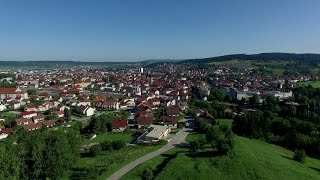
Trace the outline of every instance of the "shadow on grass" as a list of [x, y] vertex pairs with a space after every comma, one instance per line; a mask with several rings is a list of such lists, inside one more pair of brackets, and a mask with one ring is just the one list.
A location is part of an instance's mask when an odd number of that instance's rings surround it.
[[215, 157], [223, 155], [224, 154], [222, 154], [217, 151], [200, 151], [202, 152], [198, 152], [187, 154], [188, 157], [195, 158], [202, 158]]
[[188, 143], [181, 143], [177, 144], [174, 144], [175, 147], [182, 148], [186, 148], [190, 146], [190, 144]]
[[93, 168], [72, 168], [72, 175], [67, 178], [73, 180], [84, 179], [97, 179], [106, 169], [106, 167], [102, 166], [96, 166]]
[[180, 152], [176, 152], [175, 154], [163, 154], [160, 156], [166, 157], [162, 163], [157, 166], [153, 172], [155, 178], [156, 177], [163, 171], [163, 170], [171, 160], [175, 159]]
[[281, 155], [281, 157], [294, 161], [296, 161], [291, 157]]
[[309, 168], [314, 170], [320, 173], [320, 168], [310, 167]]

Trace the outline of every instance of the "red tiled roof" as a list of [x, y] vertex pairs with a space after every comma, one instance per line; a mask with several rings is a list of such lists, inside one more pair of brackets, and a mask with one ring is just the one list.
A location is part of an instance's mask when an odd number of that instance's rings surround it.
[[47, 121], [46, 121], [42, 123], [44, 126], [49, 127], [55, 125], [55, 122], [51, 120]]
[[19, 113], [23, 116], [33, 114], [37, 112], [34, 111], [26, 111]]
[[25, 122], [28, 122], [28, 120], [30, 124], [32, 121], [31, 119], [25, 118], [18, 118], [20, 119], [16, 119], [15, 121], [17, 124]]
[[163, 116], [162, 119], [164, 124], [168, 124], [173, 125], [178, 123], [178, 117], [176, 116]]
[[6, 129], [3, 129], [0, 131], [0, 135], [2, 133], [10, 135], [10, 134], [14, 134], [12, 133], [14, 132], [12, 128], [4, 128]]
[[36, 115], [38, 116], [34, 116], [33, 119], [36, 120], [40, 119], [44, 119], [44, 115]]
[[41, 128], [42, 126], [42, 124], [37, 124], [31, 123], [33, 124], [29, 124], [25, 126], [24, 125], [24, 129], [28, 131], [28, 130]]
[[64, 111], [55, 111], [54, 114], [59, 115], [65, 114], [64, 113]]
[[140, 125], [151, 125], [153, 122], [153, 117], [139, 117], [137, 120], [137, 124]]
[[180, 111], [181, 110], [177, 107], [173, 106], [169, 107], [166, 109], [166, 114], [169, 115], [179, 115]]
[[0, 94], [20, 94], [20, 92], [17, 92], [17, 88], [0, 88]]
[[147, 117], [150, 115], [145, 111], [141, 111], [137, 113], [136, 113], [134, 117], [137, 118], [143, 117]]
[[120, 120], [113, 120], [112, 123], [112, 129], [117, 129], [122, 128], [127, 126], [128, 124], [127, 120], [122, 120], [118, 119]]

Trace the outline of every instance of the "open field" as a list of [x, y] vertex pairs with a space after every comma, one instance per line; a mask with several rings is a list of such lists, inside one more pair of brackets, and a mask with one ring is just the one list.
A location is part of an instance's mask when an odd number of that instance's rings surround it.
[[123, 141], [127, 143], [129, 143], [133, 140], [132, 133], [118, 133], [106, 132], [108, 133], [98, 134], [97, 137], [92, 140], [85, 140], [85, 143], [101, 143], [108, 140], [109, 141], [114, 141], [119, 140]]
[[232, 124], [233, 120], [231, 119], [218, 119], [216, 120], [219, 124], [220, 125], [225, 125], [231, 128], [232, 126]]
[[244, 63], [248, 65], [251, 65], [251, 62], [247, 61], [239, 60], [233, 59], [235, 60], [221, 61], [214, 61], [207, 64], [214, 65], [229, 65], [242, 64]]
[[[156, 144], [158, 145], [138, 146], [128, 146], [120, 150], [107, 151], [103, 151], [95, 157], [83, 157], [79, 159], [79, 161], [74, 164], [73, 170], [68, 173], [65, 177], [61, 178], [62, 179], [99, 179], [104, 180], [117, 170], [134, 160], [161, 147], [164, 145]], [[83, 173], [84, 170], [89, 170], [90, 173]]]
[[300, 82], [298, 84], [303, 86], [307, 86], [310, 85], [315, 88], [320, 88], [320, 80], [316, 81], [312, 81]]
[[[235, 147], [231, 156], [216, 156], [211, 152], [211, 148], [207, 145], [202, 148], [201, 151], [193, 155], [190, 154], [188, 149], [176, 148], [139, 166], [132, 171], [125, 175], [122, 179], [141, 179], [141, 174], [148, 166], [152, 169], [157, 179], [165, 180], [168, 179], [271, 179], [320, 179], [320, 160], [310, 158], [306, 158], [306, 163], [299, 163], [291, 159], [293, 152], [275, 145], [269, 144], [258, 140], [254, 140], [242, 137], [235, 137]], [[195, 136], [195, 134], [191, 134], [190, 136]]]

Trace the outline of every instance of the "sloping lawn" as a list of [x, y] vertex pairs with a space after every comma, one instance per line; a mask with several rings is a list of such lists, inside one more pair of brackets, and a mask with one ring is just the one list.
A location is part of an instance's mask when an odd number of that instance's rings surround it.
[[108, 141], [112, 141], [121, 140], [127, 143], [129, 143], [133, 140], [132, 133], [119, 133], [105, 132], [107, 133], [99, 134], [98, 133], [97, 137], [91, 140], [85, 140], [85, 143], [101, 143], [108, 140]]
[[320, 88], [320, 81], [308, 81], [306, 82], [301, 82], [298, 84], [305, 86], [311, 85], [312, 87], [316, 88]]
[[[235, 137], [235, 147], [231, 156], [214, 156], [209, 146], [207, 146], [198, 153], [191, 156], [188, 149], [175, 148], [162, 155], [155, 158], [137, 167], [132, 171], [125, 175], [122, 179], [141, 179], [141, 175], [144, 169], [148, 167], [152, 168], [156, 179], [164, 180], [171, 179], [254, 179], [268, 179], [272, 180], [277, 179], [320, 179], [320, 160], [310, 158], [306, 158], [306, 163], [299, 163], [291, 159], [293, 152], [292, 152], [281, 147], [257, 140], [254, 140], [242, 137]], [[191, 136], [195, 136], [193, 133]]]

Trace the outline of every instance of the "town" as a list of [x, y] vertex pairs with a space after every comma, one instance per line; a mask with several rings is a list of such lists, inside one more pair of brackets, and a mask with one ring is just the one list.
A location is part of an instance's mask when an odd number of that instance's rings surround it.
[[[176, 63], [164, 62], [142, 66], [138, 65], [106, 67], [79, 67], [75, 66], [69, 69], [61, 68], [45, 68], [14, 70], [5, 70], [1, 71], [0, 94], [1, 100], [0, 111], [0, 137], [3, 142], [10, 142], [17, 143], [21, 135], [27, 135], [36, 132], [42, 134], [53, 132], [74, 131], [80, 133], [79, 144], [75, 146], [83, 156], [77, 168], [87, 168], [87, 173], [76, 178], [91, 177], [93, 173], [105, 178], [116, 179], [120, 178], [116, 171], [112, 176], [111, 172], [122, 167], [126, 173], [133, 169], [123, 165], [133, 160], [129, 157], [121, 160], [119, 164], [110, 160], [116, 156], [127, 156], [126, 153], [132, 154], [135, 158], [158, 149], [160, 155], [176, 146], [189, 147], [196, 152], [200, 148], [202, 140], [198, 142], [187, 138], [195, 136], [189, 132], [206, 133], [210, 132], [207, 126], [221, 126], [225, 124], [235, 132], [242, 133], [235, 123], [247, 113], [266, 113], [264, 107], [271, 111], [278, 112], [283, 111], [285, 117], [290, 117], [290, 109], [298, 107], [303, 109], [304, 105], [300, 100], [295, 98], [296, 88], [311, 82], [317, 82], [319, 75], [313, 74], [297, 73], [293, 75], [274, 73], [260, 73], [266, 69], [260, 66], [235, 66], [229, 63], [205, 66], [191, 63]], [[227, 154], [233, 147], [231, 138], [226, 131], [224, 143], [230, 148], [220, 150]], [[95, 170], [90, 169], [87, 164], [93, 162], [109, 167], [114, 166], [112, 171], [94, 167]], [[268, 109], [269, 103], [273, 102], [278, 104], [274, 108]], [[76, 174], [84, 170], [72, 170], [70, 174]], [[105, 163], [100, 163], [100, 158], [108, 158]], [[301, 111], [294, 110], [295, 115]], [[319, 107], [314, 105], [315, 110]]]
[[[290, 88], [295, 87], [296, 83], [318, 77], [304, 76], [261, 76], [251, 77], [252, 68], [241, 69], [233, 71], [226, 67], [221, 67], [214, 69], [201, 69], [195, 68], [191, 65], [175, 65], [171, 63], [166, 63], [150, 68], [121, 68], [108, 71], [101, 69], [92, 69], [88, 68], [65, 70], [45, 70], [14, 72], [11, 77], [0, 79], [11, 87], [0, 87], [2, 117], [1, 135], [2, 139], [18, 131], [24, 130], [29, 131], [36, 130], [42, 127], [57, 127], [71, 121], [79, 121], [86, 120], [91, 116], [97, 116], [103, 112], [118, 112], [123, 111], [128, 112], [128, 117], [124, 119], [115, 119], [112, 123], [112, 131], [122, 131], [127, 128], [133, 129], [148, 128], [154, 123], [165, 126], [157, 136], [146, 138], [158, 140], [165, 137], [167, 130], [178, 127], [178, 122], [184, 119], [182, 112], [188, 108], [188, 103], [191, 97], [196, 97], [205, 101], [210, 101], [210, 88], [217, 87], [224, 89], [230, 101], [235, 100], [249, 102], [250, 97], [259, 96], [260, 104], [269, 95], [282, 100], [290, 98], [294, 95]], [[211, 72], [208, 82], [203, 79]], [[231, 78], [235, 75], [239, 78]]]

